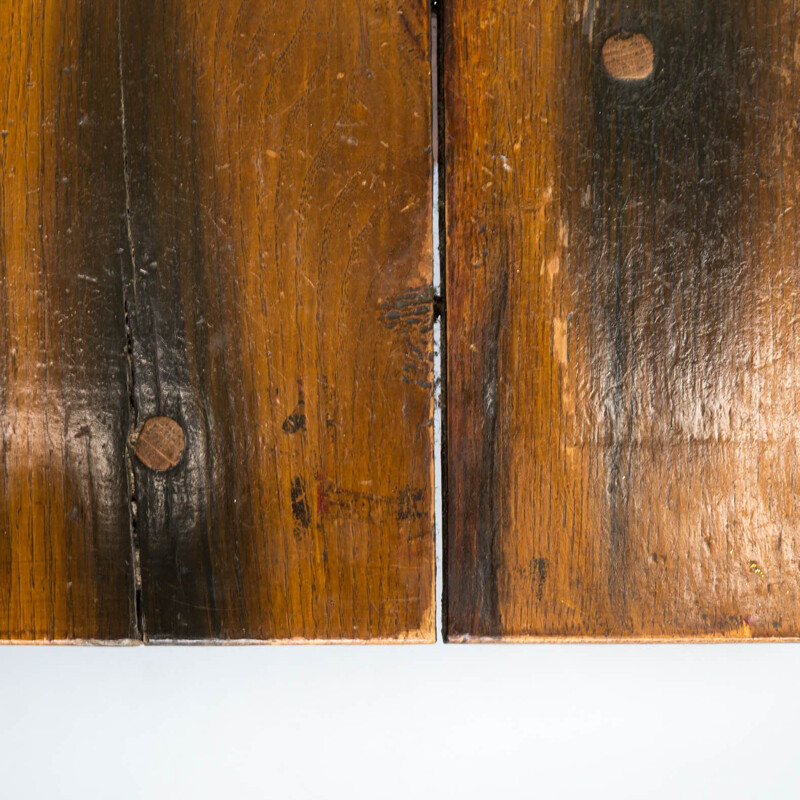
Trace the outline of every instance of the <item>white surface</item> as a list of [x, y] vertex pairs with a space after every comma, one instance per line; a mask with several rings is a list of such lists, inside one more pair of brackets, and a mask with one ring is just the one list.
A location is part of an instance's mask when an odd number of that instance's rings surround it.
[[398, 798], [593, 798], [712, 798], [799, 798], [800, 647], [792, 645], [526, 646], [438, 645], [406, 647], [0, 648], [0, 798], [144, 799], [333, 798], [381, 800]]

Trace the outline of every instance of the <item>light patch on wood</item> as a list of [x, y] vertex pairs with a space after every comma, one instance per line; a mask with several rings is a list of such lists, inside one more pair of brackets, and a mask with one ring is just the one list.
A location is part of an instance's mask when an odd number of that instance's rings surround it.
[[746, 620], [742, 620], [741, 625], [737, 627], [732, 628], [724, 633], [724, 638], [737, 639], [745, 639], [752, 638], [753, 635], [751, 627]]
[[547, 260], [542, 262], [541, 275], [547, 274], [551, 282], [560, 270], [560, 255], [557, 253]]
[[567, 321], [558, 318], [553, 319], [553, 350], [558, 360], [562, 365], [566, 366], [568, 361], [568, 338]]
[[149, 468], [155, 471], [164, 471], [176, 466], [180, 462], [185, 446], [185, 437], [183, 429], [175, 420], [167, 417], [151, 417], [144, 424], [138, 436], [135, 448], [135, 454], [139, 461]]
[[562, 218], [559, 222], [559, 240], [562, 247], [566, 248], [569, 244], [569, 226], [567, 221]]
[[653, 73], [654, 63], [654, 51], [652, 43], [644, 34], [621, 32], [607, 39], [602, 48], [602, 59], [605, 69], [612, 78], [623, 81], [639, 81], [647, 79]]

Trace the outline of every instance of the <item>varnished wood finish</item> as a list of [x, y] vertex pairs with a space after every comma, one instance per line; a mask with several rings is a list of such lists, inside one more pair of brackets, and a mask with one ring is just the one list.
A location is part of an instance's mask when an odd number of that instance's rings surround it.
[[135, 463], [136, 532], [141, 551], [143, 624], [146, 639], [431, 639], [434, 635], [432, 488], [432, 352], [429, 23], [425, 0], [286, 2], [256, 0], [122, 0], [122, 36], [130, 247], [130, 313], [136, 424], [153, 414], [173, 417], [187, 432], [182, 463], [165, 473]]
[[125, 639], [136, 636], [128, 494], [124, 456], [128, 423], [121, 253], [124, 247], [124, 193], [117, 40], [117, 17], [114, 3], [73, 0], [46, 4], [37, 0], [4, 0], [0, 5], [0, 493], [0, 640]]
[[[449, 418], [448, 638], [792, 638], [800, 635], [800, 510], [798, 506], [798, 224], [800, 217], [797, 107], [800, 93], [800, 9], [793, 0], [689, 0], [585, 3], [574, 0], [452, 0], [445, 4]], [[601, 46], [619, 30], [644, 33], [655, 47], [654, 74], [644, 82], [612, 81], [602, 65]]]

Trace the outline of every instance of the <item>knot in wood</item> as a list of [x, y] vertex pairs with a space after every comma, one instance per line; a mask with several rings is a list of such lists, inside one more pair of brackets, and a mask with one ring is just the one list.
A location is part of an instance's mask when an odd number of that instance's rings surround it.
[[185, 435], [182, 426], [171, 418], [160, 416], [147, 419], [141, 429], [137, 439], [134, 452], [139, 461], [147, 467], [155, 471], [164, 471], [176, 466], [180, 462], [185, 446]]
[[606, 39], [601, 52], [603, 64], [610, 77], [622, 81], [641, 81], [647, 79], [652, 74], [654, 67], [654, 48], [648, 37], [640, 33], [620, 32]]

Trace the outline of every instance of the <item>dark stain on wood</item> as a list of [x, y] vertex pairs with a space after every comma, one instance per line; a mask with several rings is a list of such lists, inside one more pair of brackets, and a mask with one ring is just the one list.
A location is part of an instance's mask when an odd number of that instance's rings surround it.
[[409, 290], [388, 298], [379, 300], [379, 317], [389, 331], [398, 337], [399, 345], [407, 355], [402, 368], [401, 380], [405, 383], [416, 385], [427, 393], [431, 392], [433, 388], [431, 376], [433, 362], [432, 339], [434, 309], [432, 287], [429, 285], [425, 287], [414, 287]]
[[543, 601], [545, 583], [547, 578], [548, 568], [548, 561], [544, 558], [539, 558], [535, 560], [536, 584], [536, 597], [539, 602]]
[[[434, 634], [431, 392], [421, 388], [430, 379], [431, 363], [422, 366], [411, 346], [431, 352], [431, 297], [421, 292], [431, 279], [429, 84], [427, 8], [416, 0], [295, 5], [219, 0], [201, 6], [172, 0], [158, 4], [122, 0], [122, 26], [130, 232], [130, 287], [136, 417], [162, 414], [182, 421], [189, 445], [179, 466], [157, 474], [135, 463], [145, 636], [149, 639], [430, 639]], [[422, 487], [421, 516], [399, 521], [395, 506], [376, 504], [370, 515], [322, 514], [329, 500], [318, 494], [317, 475], [326, 475], [344, 491], [391, 495], [400, 486]], [[395, 331], [381, 319], [383, 299], [415, 296], [414, 321]]]
[[[800, 623], [793, 558], [799, 519], [791, 488], [799, 472], [792, 398], [798, 386], [796, 324], [798, 183], [796, 106], [800, 19], [794, 4], [697, 0], [589, 4], [496, 0], [479, 6], [456, 0], [444, 7], [448, 263], [448, 637], [796, 637]], [[646, 80], [612, 80], [603, 65], [602, 44], [621, 31], [642, 32], [654, 46], [654, 71]], [[547, 579], [532, 581], [541, 559], [547, 560]], [[487, 386], [497, 386], [496, 402], [485, 402]], [[748, 570], [754, 560], [767, 579]], [[496, 608], [486, 604], [496, 586]]]
[[[592, 347], [587, 397], [593, 400], [585, 414], [596, 421], [600, 437], [607, 442], [605, 471], [607, 488], [609, 547], [609, 595], [620, 620], [625, 620], [630, 550], [631, 493], [644, 478], [636, 470], [635, 444], [667, 418], [678, 424], [682, 414], [720, 405], [707, 395], [720, 386], [715, 366], [723, 361], [736, 320], [725, 316], [732, 294], [740, 293], [745, 259], [741, 248], [742, 198], [747, 196], [747, 173], [742, 168], [746, 108], [753, 108], [756, 100], [749, 89], [746, 19], [730, 4], [699, 1], [655, 7], [604, 3], [593, 21], [600, 42], [606, 30], [642, 26], [658, 44], [659, 64], [651, 85], [642, 88], [608, 81], [595, 58], [573, 62], [575, 80], [594, 87], [582, 96], [570, 92], [566, 123], [584, 135], [576, 145], [578, 178], [561, 181], [562, 213], [570, 222], [576, 245], [572, 251], [576, 287], [591, 314], [582, 329], [591, 337], [575, 336], [575, 348]], [[590, 186], [591, 201], [582, 203], [581, 188]], [[659, 403], [656, 418], [642, 404]]]
[[128, 422], [121, 254], [125, 246], [123, 160], [120, 118], [116, 3], [79, 2], [46, 4], [32, 0], [0, 4], [0, 301], [0, 640], [124, 640], [137, 638], [129, 503], [125, 459]]
[[291, 486], [291, 503], [292, 513], [295, 523], [295, 532], [296, 534], [308, 529], [310, 525], [310, 513], [303, 479], [299, 477], [295, 477]]
[[[495, 486], [502, 455], [501, 450], [505, 444], [502, 434], [498, 435], [497, 415], [500, 398], [499, 352], [498, 347], [507, 305], [509, 264], [505, 247], [501, 246], [499, 263], [495, 267], [498, 283], [492, 288], [495, 297], [488, 326], [489, 343], [486, 349], [481, 372], [481, 392], [483, 423], [483, 440], [479, 481], [480, 487]], [[478, 577], [479, 604], [474, 624], [480, 635], [490, 635], [498, 631], [500, 624], [497, 579], [499, 556], [497, 545], [500, 523], [498, 516], [500, 497], [496, 491], [482, 491], [476, 498], [478, 507], [476, 561]]]
[[[432, 278], [429, 14], [420, 0], [289, 3], [232, 0], [143, 2], [139, 0], [56, 3], [14, 0], [0, 9], [0, 319], [0, 639], [279, 640], [289, 639], [430, 640], [434, 637], [434, 585], [432, 429]], [[368, 513], [325, 513], [316, 475], [327, 475], [342, 497], [370, 493]], [[396, 326], [381, 318], [386, 297], [403, 318]], [[155, 437], [161, 424], [173, 438]]]
[[305, 401], [302, 384], [302, 381], [298, 381], [298, 393], [299, 397], [297, 405], [293, 411], [283, 422], [282, 427], [284, 432], [291, 435], [306, 429]]

